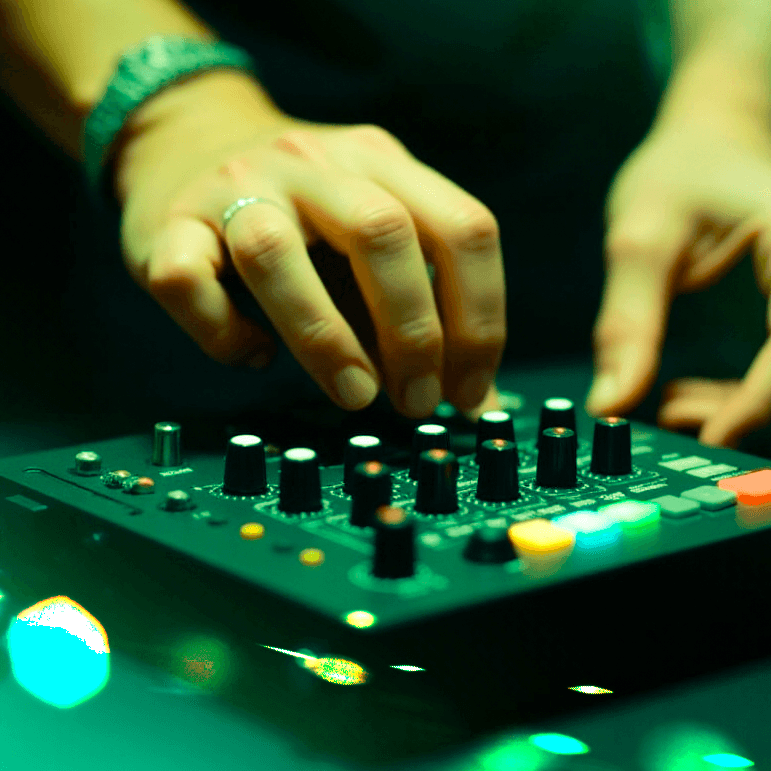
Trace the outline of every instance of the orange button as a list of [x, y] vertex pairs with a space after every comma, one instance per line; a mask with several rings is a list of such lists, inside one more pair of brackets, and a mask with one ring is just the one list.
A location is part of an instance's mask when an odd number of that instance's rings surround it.
[[554, 524], [549, 520], [542, 518], [535, 519], [513, 524], [508, 529], [509, 538], [519, 556], [532, 559], [541, 559], [561, 556], [571, 551], [575, 543], [575, 534]]
[[771, 469], [765, 468], [737, 476], [722, 479], [717, 482], [718, 488], [735, 492], [739, 503], [747, 505], [758, 505], [771, 502]]

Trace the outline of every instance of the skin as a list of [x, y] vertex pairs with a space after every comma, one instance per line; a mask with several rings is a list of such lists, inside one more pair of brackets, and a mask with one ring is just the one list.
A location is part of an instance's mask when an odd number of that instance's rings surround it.
[[[656, 378], [672, 299], [679, 293], [699, 291], [721, 280], [747, 252], [751, 253], [758, 289], [768, 298], [771, 288], [771, 203], [768, 184], [771, 179], [771, 138], [765, 121], [733, 104], [717, 100], [693, 110], [680, 109], [663, 117], [620, 169], [608, 194], [606, 210], [607, 232], [605, 242], [606, 282], [593, 336], [596, 372], [611, 372], [618, 376], [618, 395], [588, 410], [595, 415], [619, 414], [634, 408], [645, 397]], [[736, 447], [740, 438], [771, 419], [771, 340], [762, 347], [742, 380], [678, 379], [666, 384], [657, 419], [660, 426], [667, 429], [700, 428], [699, 441], [712, 446]], [[769, 304], [766, 332], [771, 332], [771, 308]]]
[[[443, 397], [466, 414], [483, 403], [498, 407], [496, 392], [487, 384], [470, 393], [463, 388], [463, 376], [478, 370], [496, 374], [506, 341], [506, 305], [504, 271], [497, 221], [484, 204], [412, 155], [397, 139], [378, 126], [324, 125], [296, 119], [253, 98], [248, 78], [214, 73], [158, 94], [136, 115], [118, 149], [115, 161], [115, 191], [122, 205], [121, 244], [127, 271], [212, 358], [224, 364], [250, 363], [261, 353], [275, 354], [267, 333], [236, 310], [217, 278], [232, 266], [263, 308], [293, 355], [336, 404], [349, 409], [336, 392], [334, 374], [348, 365], [358, 365], [386, 389], [396, 409], [410, 417], [428, 417]], [[376, 349], [365, 350], [355, 327], [338, 309], [308, 257], [308, 248], [321, 239], [347, 257], [376, 329]], [[408, 380], [434, 373], [441, 384], [420, 409], [409, 409], [404, 396]], [[222, 214], [235, 199], [249, 196], [263, 197], [275, 201], [242, 207], [223, 230]], [[436, 270], [433, 290], [424, 266], [428, 253]]]

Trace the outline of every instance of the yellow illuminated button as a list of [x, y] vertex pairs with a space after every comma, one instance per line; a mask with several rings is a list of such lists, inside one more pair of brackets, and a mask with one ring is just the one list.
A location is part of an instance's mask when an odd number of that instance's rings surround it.
[[569, 554], [575, 544], [575, 534], [554, 524], [546, 519], [539, 518], [512, 524], [508, 530], [508, 536], [515, 550], [520, 557], [537, 560], [556, 558]]
[[623, 530], [637, 527], [646, 527], [659, 522], [661, 517], [661, 505], [653, 501], [626, 500], [599, 507], [597, 511], [620, 523]]
[[771, 469], [766, 468], [737, 476], [722, 479], [717, 482], [717, 487], [722, 490], [735, 492], [739, 503], [746, 505], [759, 505], [771, 502]]
[[316, 566], [322, 564], [325, 558], [325, 554], [322, 550], [315, 548], [308, 548], [300, 551], [299, 559], [302, 564], [308, 566]]
[[254, 522], [250, 522], [241, 526], [240, 531], [241, 538], [245, 540], [255, 540], [263, 537], [265, 530], [264, 525]]

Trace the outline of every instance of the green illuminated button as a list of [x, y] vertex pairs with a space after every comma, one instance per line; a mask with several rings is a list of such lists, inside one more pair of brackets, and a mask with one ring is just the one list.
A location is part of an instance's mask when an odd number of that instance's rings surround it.
[[661, 505], [653, 501], [626, 500], [600, 507], [596, 510], [620, 523], [623, 529], [648, 526], [659, 522], [661, 515]]

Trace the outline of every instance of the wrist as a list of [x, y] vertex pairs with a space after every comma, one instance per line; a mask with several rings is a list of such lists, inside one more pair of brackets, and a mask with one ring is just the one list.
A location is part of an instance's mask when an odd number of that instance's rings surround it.
[[693, 49], [677, 63], [660, 103], [656, 119], [657, 124], [677, 122], [722, 121], [754, 131], [767, 133], [771, 125], [771, 80], [769, 76], [771, 69], [760, 56], [748, 56], [736, 47], [716, 42]]
[[[175, 139], [182, 133], [197, 137], [201, 151], [205, 150], [207, 140], [221, 142], [223, 135], [232, 136], [241, 128], [252, 132], [256, 129], [273, 126], [292, 119], [276, 106], [271, 98], [252, 74], [237, 69], [217, 69], [194, 73], [166, 87], [149, 98], [130, 114], [112, 147], [110, 162], [116, 197], [122, 205], [125, 200], [135, 164], [147, 162], [153, 152], [166, 153], [175, 146]], [[219, 121], [222, 125], [221, 131], [216, 130]]]

